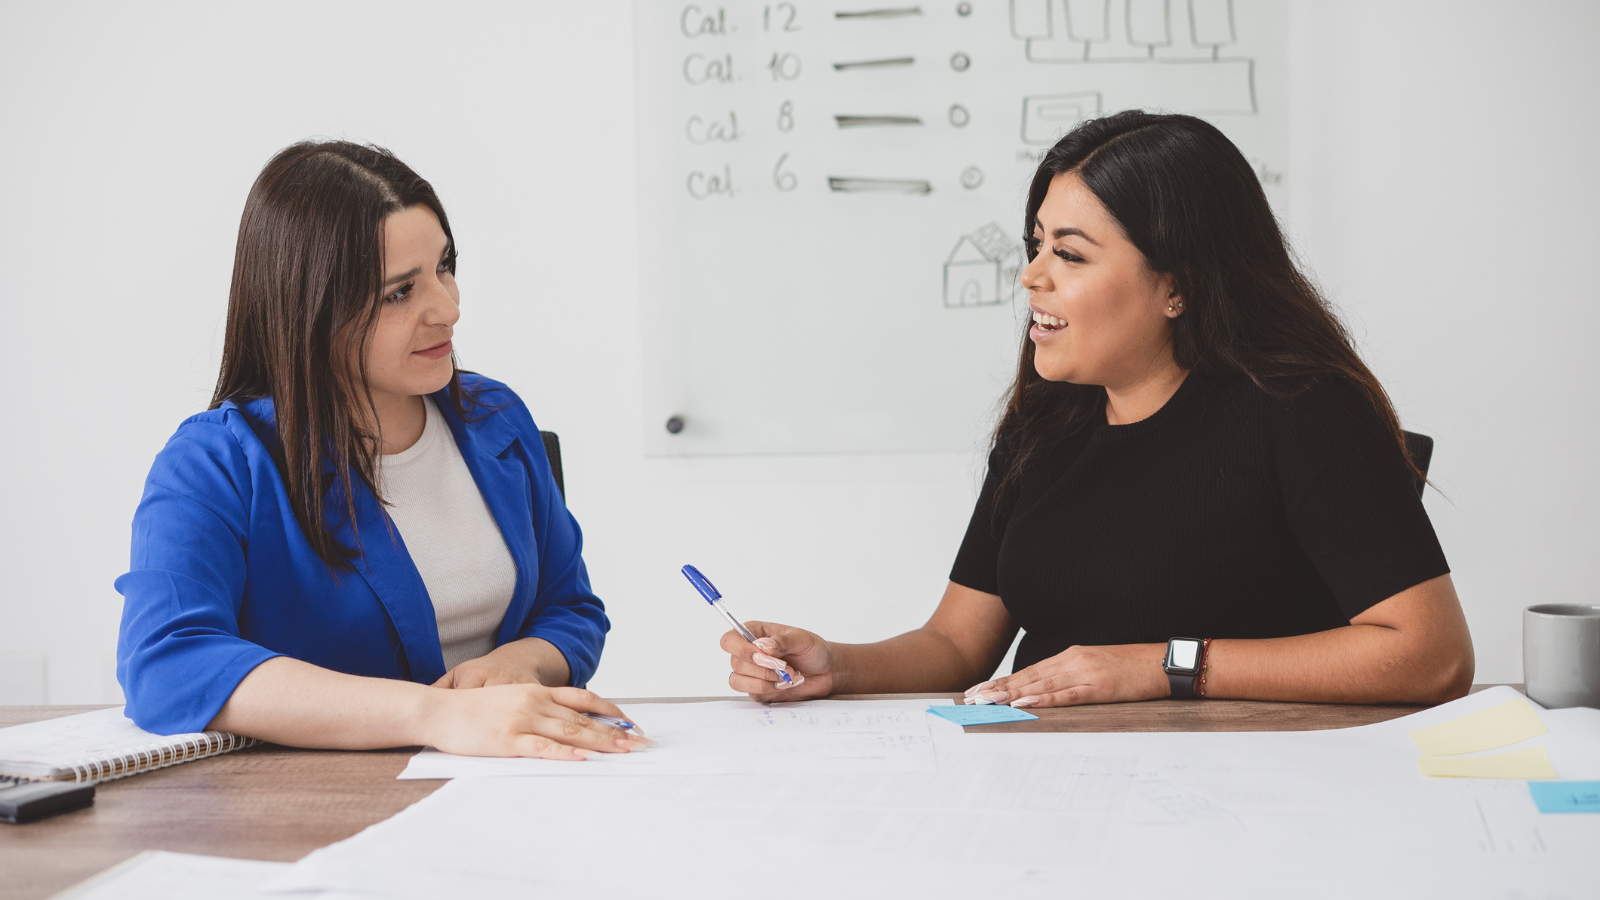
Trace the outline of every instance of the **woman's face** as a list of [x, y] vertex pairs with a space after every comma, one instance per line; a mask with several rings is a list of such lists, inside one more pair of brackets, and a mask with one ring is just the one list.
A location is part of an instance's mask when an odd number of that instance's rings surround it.
[[451, 333], [459, 317], [459, 294], [453, 273], [446, 267], [449, 242], [435, 214], [427, 206], [419, 205], [389, 215], [384, 224], [385, 281], [380, 290], [382, 307], [375, 327], [368, 336], [363, 349], [368, 385], [379, 408], [396, 399], [433, 393], [447, 386], [453, 374]]
[[1035, 345], [1035, 369], [1046, 380], [1106, 386], [1113, 389], [1133, 383], [1168, 366], [1172, 360], [1168, 319], [1182, 313], [1170, 276], [1151, 271], [1143, 255], [1125, 236], [1121, 227], [1075, 173], [1056, 175], [1037, 214], [1032, 237], [1039, 242], [1038, 254], [1021, 274], [1021, 283], [1028, 291], [1034, 321], [1028, 335]]

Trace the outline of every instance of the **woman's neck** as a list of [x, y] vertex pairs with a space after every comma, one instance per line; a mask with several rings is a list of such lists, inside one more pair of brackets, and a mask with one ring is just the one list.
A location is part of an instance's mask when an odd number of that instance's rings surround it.
[[1107, 403], [1106, 410], [1107, 422], [1111, 425], [1123, 425], [1135, 423], [1149, 417], [1161, 409], [1173, 396], [1189, 374], [1188, 370], [1180, 368], [1175, 361], [1168, 360], [1166, 364], [1130, 383], [1116, 387], [1106, 386]]
[[426, 426], [426, 410], [422, 396], [408, 395], [381, 394], [374, 392], [373, 403], [383, 441], [380, 453], [384, 455], [393, 455], [410, 448], [421, 438]]

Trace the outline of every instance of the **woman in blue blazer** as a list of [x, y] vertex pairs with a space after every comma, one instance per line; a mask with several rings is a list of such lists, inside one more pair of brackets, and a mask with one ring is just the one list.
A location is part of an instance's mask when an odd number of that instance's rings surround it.
[[609, 624], [586, 576], [579, 529], [557, 490], [537, 427], [520, 399], [505, 385], [457, 369], [450, 337], [459, 315], [455, 246], [446, 215], [432, 187], [387, 151], [344, 142], [307, 142], [285, 149], [266, 165], [248, 196], [238, 238], [221, 372], [211, 409], [185, 421], [156, 458], [134, 520], [130, 571], [115, 582], [125, 599], [117, 664], [131, 719], [159, 734], [219, 729], [295, 746], [355, 749], [424, 744], [463, 754], [573, 759], [643, 747], [641, 740], [583, 714], [622, 715], [615, 706], [581, 688], [595, 671]]

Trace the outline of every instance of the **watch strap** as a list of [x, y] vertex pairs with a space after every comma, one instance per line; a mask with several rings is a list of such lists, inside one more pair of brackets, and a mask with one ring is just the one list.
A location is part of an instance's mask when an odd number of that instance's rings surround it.
[[1179, 675], [1168, 672], [1167, 676], [1169, 683], [1171, 697], [1175, 699], [1197, 699], [1195, 688], [1199, 675]]

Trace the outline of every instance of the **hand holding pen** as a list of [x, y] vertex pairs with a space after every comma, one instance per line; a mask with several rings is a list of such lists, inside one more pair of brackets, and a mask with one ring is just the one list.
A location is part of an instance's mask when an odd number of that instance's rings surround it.
[[[808, 642], [793, 642], [790, 637], [797, 635], [817, 636], [784, 626], [760, 622], [741, 623], [722, 602], [722, 595], [709, 580], [693, 566], [683, 566], [683, 573], [710, 605], [726, 618], [733, 629], [722, 636], [721, 647], [730, 653], [735, 674], [729, 678], [730, 685], [757, 700], [801, 699], [827, 695], [831, 678], [825, 677], [818, 683], [814, 671], [826, 672], [826, 664], [820, 669], [812, 669], [815, 655]], [[817, 637], [817, 645], [825, 646]]]

